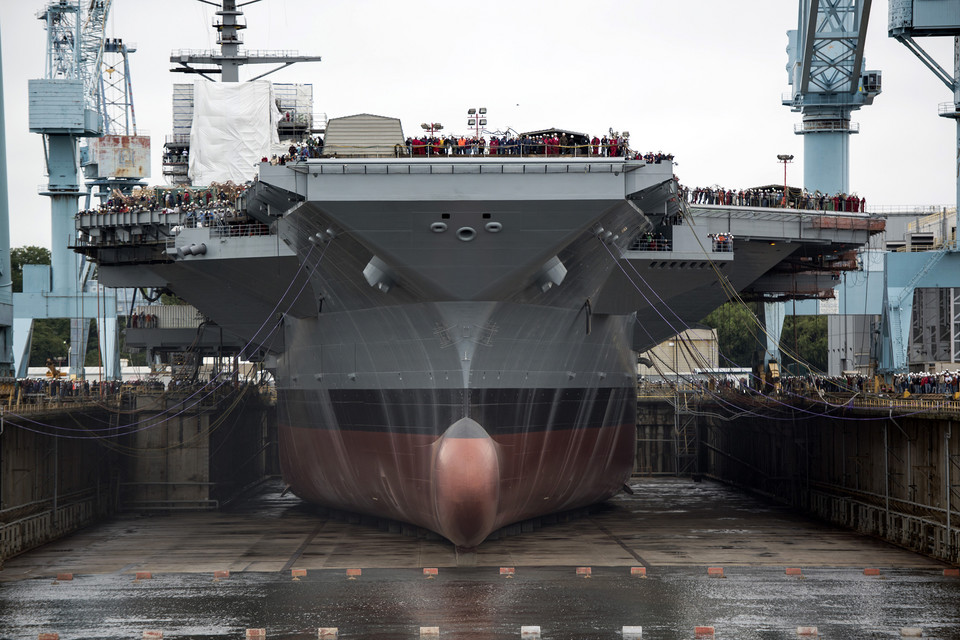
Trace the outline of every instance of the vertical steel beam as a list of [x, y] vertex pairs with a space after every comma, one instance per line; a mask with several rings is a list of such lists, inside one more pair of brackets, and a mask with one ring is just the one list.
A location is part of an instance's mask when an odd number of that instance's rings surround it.
[[3, 86], [2, 57], [0, 55], [0, 376], [13, 376], [13, 318], [12, 285], [10, 258], [9, 214], [7, 188], [5, 122], [2, 86]]
[[883, 432], [884, 460], [884, 487], [885, 509], [885, 517], [884, 534], [885, 536], [889, 528], [890, 518], [890, 484], [889, 459], [888, 424], [884, 421]]
[[952, 510], [951, 506], [952, 500], [951, 471], [951, 466], [952, 462], [951, 457], [950, 443], [952, 434], [952, 420], [948, 420], [948, 426], [944, 436], [945, 458], [945, 473], [946, 505], [946, 535], [947, 553], [951, 552], [951, 533], [952, 527], [951, 516]]

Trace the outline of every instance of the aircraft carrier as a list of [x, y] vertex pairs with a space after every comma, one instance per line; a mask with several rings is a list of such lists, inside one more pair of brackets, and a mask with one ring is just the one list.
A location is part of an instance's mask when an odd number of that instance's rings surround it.
[[[218, 325], [246, 342], [245, 357], [264, 361], [275, 374], [278, 396], [281, 463], [285, 480], [298, 496], [327, 506], [392, 518], [436, 531], [462, 549], [475, 548], [492, 532], [513, 522], [604, 500], [619, 491], [632, 472], [635, 448], [636, 354], [698, 321], [735, 291], [756, 295], [777, 292], [825, 296], [838, 270], [856, 267], [849, 255], [884, 224], [864, 214], [685, 205], [679, 197], [673, 162], [652, 163], [619, 157], [472, 157], [323, 158], [278, 165], [263, 163], [240, 208], [257, 223], [246, 228], [192, 226], [185, 213], [171, 212], [81, 213], [79, 250], [97, 262], [104, 285], [164, 288], [185, 299]], [[643, 246], [641, 235], [653, 229], [668, 239], [654, 250]], [[720, 233], [733, 240], [715, 243]]]

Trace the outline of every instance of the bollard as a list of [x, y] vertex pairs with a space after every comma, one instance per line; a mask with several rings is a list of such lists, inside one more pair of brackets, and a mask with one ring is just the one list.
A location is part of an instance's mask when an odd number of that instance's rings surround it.
[[576, 567], [576, 576], [582, 576], [586, 578], [591, 577], [592, 571], [591, 567]]
[[622, 635], [624, 640], [634, 640], [642, 638], [642, 626], [623, 626], [622, 629]]
[[798, 576], [802, 575], [802, 569], [800, 568], [786, 568], [785, 570], [785, 574], [791, 576]]
[[163, 636], [163, 632], [158, 630], [145, 630], [142, 635], [142, 640], [162, 640]]
[[430, 579], [435, 578], [438, 574], [438, 568], [423, 568], [423, 575]]
[[346, 575], [348, 579], [354, 580], [362, 575], [362, 570], [358, 568], [351, 569], [346, 569]]
[[307, 569], [291, 569], [291, 576], [293, 580], [299, 580], [299, 578], [307, 576]]
[[943, 575], [946, 577], [960, 577], [960, 569], [954, 568], [943, 569]]
[[230, 577], [230, 572], [227, 570], [218, 570], [214, 572], [214, 580], [226, 579]]
[[724, 575], [724, 571], [722, 567], [708, 567], [707, 572], [708, 576], [723, 577]]
[[521, 639], [532, 640], [539, 640], [541, 636], [541, 630], [540, 626], [521, 626]]
[[58, 573], [56, 577], [56, 581], [72, 581], [74, 577], [72, 573]]
[[697, 626], [694, 630], [694, 634], [696, 638], [713, 638], [715, 633], [714, 626]]
[[323, 639], [338, 638], [338, 627], [322, 627], [318, 629], [318, 638]]
[[247, 640], [258, 640], [266, 638], [266, 631], [262, 628], [257, 629], [246, 629], [246, 636]]
[[863, 572], [864, 576], [879, 576], [881, 571], [877, 568], [865, 568]]
[[514, 577], [515, 571], [515, 567], [500, 567], [499, 572], [501, 576], [505, 576], [509, 578]]
[[135, 576], [135, 580], [139, 581], [140, 580], [145, 580], [152, 579], [152, 574], [149, 572], [136, 572]]
[[818, 628], [814, 626], [802, 626], [797, 628], [797, 636], [814, 637], [818, 637]]
[[435, 627], [420, 627], [420, 637], [438, 637], [440, 634], [439, 627], [433, 626]]
[[909, 637], [914, 638], [923, 636], [922, 628], [916, 627], [905, 627], [900, 629], [900, 633], [901, 637]]

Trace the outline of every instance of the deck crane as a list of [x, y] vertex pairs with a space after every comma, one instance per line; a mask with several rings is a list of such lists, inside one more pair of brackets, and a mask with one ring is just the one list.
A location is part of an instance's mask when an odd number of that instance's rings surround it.
[[116, 309], [116, 299], [108, 295], [105, 305], [98, 293], [84, 293], [79, 278], [82, 259], [70, 249], [76, 242], [75, 218], [78, 211], [80, 157], [78, 144], [81, 139], [97, 137], [104, 133], [99, 74], [103, 54], [104, 28], [111, 5], [111, 0], [51, 0], [38, 15], [46, 30], [46, 57], [44, 78], [29, 81], [29, 130], [43, 136], [48, 183], [40, 192], [51, 199], [51, 265], [25, 265], [23, 293], [14, 294], [14, 357], [17, 361], [17, 375], [24, 376], [27, 370], [33, 320], [37, 318], [71, 318], [69, 373], [82, 377], [88, 321], [97, 317], [106, 376], [111, 379], [118, 374], [117, 319], [109, 310]]

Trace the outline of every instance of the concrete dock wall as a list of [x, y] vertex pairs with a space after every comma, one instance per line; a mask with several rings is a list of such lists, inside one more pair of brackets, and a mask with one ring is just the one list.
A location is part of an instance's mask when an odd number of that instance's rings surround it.
[[273, 411], [253, 386], [236, 391], [222, 387], [212, 393], [202, 390], [185, 390], [181, 392], [136, 396], [136, 412], [128, 416], [131, 432], [122, 442], [130, 454], [124, 460], [120, 510], [154, 510], [215, 509], [245, 487], [274, 472], [271, 456], [276, 457], [275, 438], [271, 433]]
[[215, 509], [247, 487], [277, 472], [275, 410], [255, 386], [239, 390], [225, 387], [212, 394], [190, 392], [125, 394], [120, 402], [67, 403], [44, 405], [41, 412], [6, 413], [0, 441], [0, 561], [55, 539], [119, 511]]
[[9, 414], [5, 415], [3, 432], [0, 436], [0, 562], [6, 558], [54, 539], [88, 524], [111, 513], [116, 497], [116, 478], [113, 472], [116, 466], [117, 454], [108, 441], [95, 438], [84, 428], [99, 428], [109, 423], [110, 415], [105, 410], [55, 411], [18, 418]]
[[[830, 522], [881, 538], [915, 551], [960, 565], [960, 436], [954, 423], [960, 424], [960, 413], [955, 417], [948, 411], [910, 411], [908, 406], [895, 411], [878, 408], [833, 407], [815, 403], [792, 409], [784, 403], [752, 406], [749, 415], [731, 419], [718, 419], [716, 401], [704, 394], [697, 420], [699, 471], [718, 480], [755, 491]], [[641, 410], [654, 424], [638, 423], [641, 450], [644, 446], [644, 436], [655, 436], [674, 423], [673, 406], [668, 399], [642, 403]], [[652, 445], [637, 455], [644, 460], [658, 452]], [[668, 470], [671, 455], [665, 450], [666, 459], [659, 466]]]

